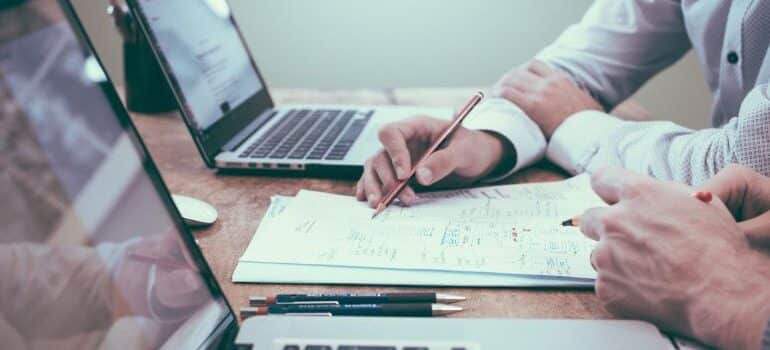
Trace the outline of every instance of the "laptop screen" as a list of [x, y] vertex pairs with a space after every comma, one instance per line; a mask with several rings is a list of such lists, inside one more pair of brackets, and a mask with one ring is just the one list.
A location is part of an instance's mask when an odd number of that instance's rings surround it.
[[0, 8], [0, 190], [2, 194], [0, 259], [0, 338], [7, 349], [55, 348], [59, 349], [110, 348], [198, 348], [216, 338], [223, 326], [233, 323], [232, 313], [192, 238], [184, 227], [153, 164], [136, 135], [113, 89], [105, 82], [101, 68], [67, 21], [68, 6], [49, 0], [30, 0]]
[[239, 34], [231, 18], [229, 7], [225, 0], [139, 0], [143, 14], [147, 20], [148, 30], [152, 32], [156, 46], [162, 54], [167, 70], [175, 79], [189, 118], [199, 132], [205, 131], [228, 113], [242, 104], [262, 90], [263, 86], [251, 63], [249, 52], [240, 39]]

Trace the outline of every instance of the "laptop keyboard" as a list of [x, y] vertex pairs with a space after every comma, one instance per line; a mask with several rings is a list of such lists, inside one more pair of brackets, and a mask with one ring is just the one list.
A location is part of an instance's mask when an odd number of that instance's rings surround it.
[[[327, 345], [307, 345], [303, 348], [297, 345], [285, 345], [282, 350], [431, 350], [431, 348], [424, 346], [407, 346], [399, 347], [401, 346], [359, 345], [340, 345], [335, 348], [335, 347]], [[451, 348], [451, 350], [465, 350], [468, 348], [460, 346]]]
[[288, 111], [283, 117], [239, 155], [240, 158], [259, 158], [280, 159], [343, 160], [351, 148], [373, 115], [374, 110], [363, 114], [355, 110], [314, 110], [303, 109]]
[[312, 340], [300, 340], [294, 341], [287, 339], [282, 339], [277, 342], [275, 349], [278, 350], [481, 350], [480, 345], [463, 342], [427, 341], [406, 341], [402, 340], [388, 341], [330, 341], [325, 341], [320, 339]]

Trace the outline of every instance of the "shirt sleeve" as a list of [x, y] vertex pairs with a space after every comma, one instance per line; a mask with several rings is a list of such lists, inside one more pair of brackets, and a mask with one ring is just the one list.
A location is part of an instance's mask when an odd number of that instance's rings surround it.
[[493, 97], [486, 100], [473, 111], [463, 125], [467, 128], [474, 130], [482, 130], [496, 133], [500, 135], [512, 145], [515, 153], [516, 161], [512, 169], [504, 169], [493, 176], [484, 180], [484, 182], [495, 182], [505, 178], [517, 171], [543, 158], [546, 148], [546, 140], [541, 130], [519, 107], [507, 100], [500, 98]]
[[569, 118], [556, 130], [547, 149], [546, 157], [571, 173], [590, 172], [605, 166], [613, 164], [661, 179], [672, 180], [692, 185], [701, 184], [727, 165], [735, 163], [750, 167], [766, 176], [770, 175], [770, 85], [766, 84], [755, 88], [743, 100], [739, 114], [722, 127], [695, 131], [666, 121], [639, 122], [635, 121], [624, 121], [601, 112], [591, 111], [580, 112]]
[[652, 76], [681, 58], [691, 47], [684, 23], [680, 2], [668, 0], [596, 0], [579, 23], [571, 26], [561, 34], [557, 40], [538, 54], [536, 58], [569, 73], [581, 88], [587, 91], [609, 111], [636, 91]]

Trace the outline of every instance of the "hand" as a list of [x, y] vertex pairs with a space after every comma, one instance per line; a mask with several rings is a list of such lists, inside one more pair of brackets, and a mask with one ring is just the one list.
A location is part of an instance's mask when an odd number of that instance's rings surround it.
[[180, 320], [188, 316], [210, 298], [206, 286], [183, 246], [182, 242], [174, 231], [145, 238], [125, 248], [112, 283], [115, 290], [113, 299], [117, 305], [118, 315], [135, 315], [159, 317], [165, 321]]
[[512, 102], [522, 109], [542, 130], [547, 139], [551, 137], [557, 128], [569, 117], [578, 112], [586, 110], [603, 110], [602, 106], [598, 103], [587, 93], [579, 88], [567, 74], [559, 70], [554, 69], [541, 61], [533, 60], [506, 73], [495, 86], [495, 94]]
[[700, 191], [710, 191], [725, 203], [747, 237], [754, 244], [770, 249], [770, 179], [747, 167], [736, 165], [730, 165], [702, 185]]
[[611, 168], [596, 173], [591, 180], [595, 192], [611, 207], [590, 209], [583, 216], [581, 228], [585, 235], [599, 242], [591, 256], [592, 264], [597, 269], [596, 295], [607, 310], [621, 317], [636, 318], [654, 322], [666, 330], [693, 337], [711, 345], [731, 349], [758, 348], [770, 311], [770, 257], [750, 247], [740, 228], [720, 200], [704, 203], [691, 196], [692, 190], [679, 184], [661, 182], [616, 168]]
[[[379, 131], [379, 138], [384, 148], [366, 162], [362, 176], [355, 189], [357, 200], [367, 200], [370, 206], [375, 207], [383, 196], [401, 180], [407, 178], [413, 165], [448, 125], [450, 121], [426, 117], [416, 117], [386, 125]], [[503, 159], [512, 160], [512, 148], [507, 142], [492, 134], [481, 131], [474, 131], [461, 127], [452, 135], [450, 142], [444, 147], [433, 153], [416, 172], [416, 181], [423, 186], [438, 185], [459, 185], [473, 182], [493, 171]], [[406, 187], [399, 196], [399, 200], [406, 205], [413, 203], [417, 198], [412, 188]]]

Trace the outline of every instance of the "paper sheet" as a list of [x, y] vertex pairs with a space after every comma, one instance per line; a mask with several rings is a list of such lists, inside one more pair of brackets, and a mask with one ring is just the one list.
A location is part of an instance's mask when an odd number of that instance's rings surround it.
[[537, 276], [525, 276], [505, 274], [494, 274], [448, 271], [437, 271], [394, 269], [330, 266], [268, 263], [261, 263], [240, 260], [232, 276], [232, 281], [236, 283], [312, 284], [368, 285], [452, 287], [515, 287], [519, 288], [540, 287], [590, 288], [594, 286], [594, 281], [590, 279], [562, 278]]
[[[588, 255], [594, 244], [573, 228], [564, 228], [559, 225], [560, 220], [600, 203], [587, 186], [587, 180], [577, 179], [559, 183], [492, 187], [459, 192], [445, 192], [438, 196], [421, 196], [427, 199], [408, 209], [393, 207], [374, 220], [369, 220], [372, 210], [351, 197], [308, 191], [301, 191], [289, 206], [275, 206], [267, 215], [276, 219], [267, 227], [261, 227], [241, 260], [254, 262], [419, 270], [462, 271], [470, 272], [591, 278], [595, 275], [588, 262]], [[498, 199], [466, 199], [481, 193], [503, 194]], [[281, 215], [271, 216], [273, 211], [278, 211]]]
[[[532, 276], [520, 276], [505, 274], [476, 273], [449, 271], [436, 271], [332, 266], [252, 262], [243, 256], [239, 261], [232, 276], [232, 281], [236, 283], [260, 283], [305, 284], [310, 283], [356, 285], [354, 284], [373, 285], [425, 286], [470, 287], [553, 287], [588, 288], [593, 287], [593, 279], [584, 279]], [[285, 209], [292, 197], [273, 196], [268, 210], [262, 220], [256, 234], [272, 230], [271, 225]], [[258, 243], [253, 240], [247, 249], [247, 253], [258, 249]]]

